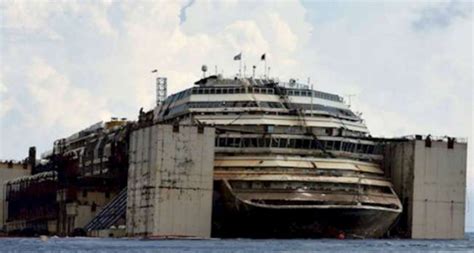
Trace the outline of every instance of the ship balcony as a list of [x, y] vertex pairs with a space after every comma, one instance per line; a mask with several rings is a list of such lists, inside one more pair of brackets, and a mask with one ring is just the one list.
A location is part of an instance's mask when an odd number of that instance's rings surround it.
[[401, 212], [401, 204], [397, 196], [390, 185], [372, 185], [352, 183], [312, 182], [290, 181], [224, 181], [224, 187], [237, 199], [245, 204], [267, 208], [284, 209], [325, 208], [323, 209], [338, 208], [373, 209], [387, 210], [395, 212]]
[[377, 163], [367, 162], [345, 159], [327, 159], [310, 157], [290, 156], [256, 156], [242, 155], [240, 156], [216, 156], [214, 163], [214, 180], [218, 187], [224, 187], [223, 192], [227, 192], [239, 202], [269, 208], [334, 208], [385, 209], [392, 212], [401, 212], [401, 204], [390, 181], [385, 177], [383, 172]]

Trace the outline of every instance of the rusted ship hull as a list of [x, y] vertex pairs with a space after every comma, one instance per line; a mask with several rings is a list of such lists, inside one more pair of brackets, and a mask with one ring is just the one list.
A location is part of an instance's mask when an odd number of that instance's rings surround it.
[[237, 238], [338, 238], [342, 236], [346, 238], [379, 238], [384, 236], [399, 215], [401, 211], [383, 207], [320, 205], [305, 204], [300, 206], [259, 204], [240, 199], [227, 190], [222, 182], [215, 182], [212, 233], [212, 237]]

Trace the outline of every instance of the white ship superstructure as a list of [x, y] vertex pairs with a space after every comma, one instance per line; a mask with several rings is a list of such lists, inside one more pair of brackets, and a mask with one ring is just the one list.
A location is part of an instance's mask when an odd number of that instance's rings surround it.
[[401, 204], [379, 164], [382, 158], [380, 147], [370, 137], [365, 122], [344, 103], [342, 98], [336, 95], [313, 90], [292, 80], [285, 84], [271, 80], [244, 78], [225, 79], [220, 76], [212, 76], [196, 81], [195, 86], [170, 96], [154, 110], [154, 120], [163, 123], [211, 125], [216, 127], [214, 178], [215, 200], [213, 218], [213, 233], [220, 236], [286, 236], [290, 233], [306, 236], [325, 236], [343, 233], [351, 236], [374, 237], [383, 235], [401, 211]]

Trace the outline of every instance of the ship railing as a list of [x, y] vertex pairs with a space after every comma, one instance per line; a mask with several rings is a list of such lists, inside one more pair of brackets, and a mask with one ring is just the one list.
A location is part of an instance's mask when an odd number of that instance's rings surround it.
[[400, 138], [404, 139], [413, 140], [425, 140], [429, 137], [432, 141], [448, 141], [448, 138], [454, 138], [455, 142], [460, 143], [467, 143], [468, 139], [465, 137], [455, 137], [444, 135], [446, 136], [441, 136], [425, 135], [416, 134], [412, 135], [408, 135], [402, 136]]
[[344, 99], [341, 97], [337, 95], [319, 91], [306, 88], [299, 88], [294, 86], [292, 87], [286, 87], [284, 86], [287, 91], [287, 95], [294, 96], [301, 96], [300, 94], [302, 91], [304, 95], [302, 96], [307, 96], [317, 98], [343, 103]]
[[25, 163], [25, 160], [12, 160], [4, 159], [0, 159], [0, 164], [12, 164], [21, 165]]
[[22, 166], [23, 169], [27, 169], [29, 168], [28, 164], [27, 159], [25, 159], [21, 161], [15, 160], [0, 160], [0, 168], [6, 168], [11, 169], [15, 167], [13, 166]]

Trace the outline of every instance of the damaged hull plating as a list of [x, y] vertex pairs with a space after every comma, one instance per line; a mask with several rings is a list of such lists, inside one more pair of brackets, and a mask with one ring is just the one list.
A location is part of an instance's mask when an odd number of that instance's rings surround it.
[[378, 238], [383, 236], [400, 213], [391, 210], [382, 208], [362, 208], [355, 206], [349, 206], [346, 208], [335, 206], [323, 207], [311, 206], [307, 206], [303, 208], [295, 207], [288, 207], [282, 208], [265, 205], [257, 205], [246, 202], [239, 202], [235, 204], [234, 209], [222, 210], [224, 212], [215, 216], [220, 216], [220, 220], [214, 220], [213, 233], [213, 237], [222, 237], [279, 238], [336, 238], [343, 234], [346, 238]]
[[[214, 198], [212, 237], [235, 238], [239, 237], [252, 238], [337, 238], [342, 235], [346, 238], [380, 238], [387, 232], [398, 216], [400, 212], [391, 208], [355, 205], [318, 205], [307, 202], [294, 205], [279, 205], [263, 204], [241, 199], [228, 190], [224, 182], [216, 182], [215, 199]], [[298, 199], [296, 196], [293, 200]], [[298, 193], [303, 195], [306, 193]]]
[[386, 180], [377, 164], [343, 159], [329, 159], [307, 158], [288, 156], [218, 156], [215, 161], [214, 181], [213, 236], [218, 237], [283, 238], [315, 238], [322, 237], [377, 238], [385, 235], [402, 210], [400, 201], [393, 191], [391, 183]]

